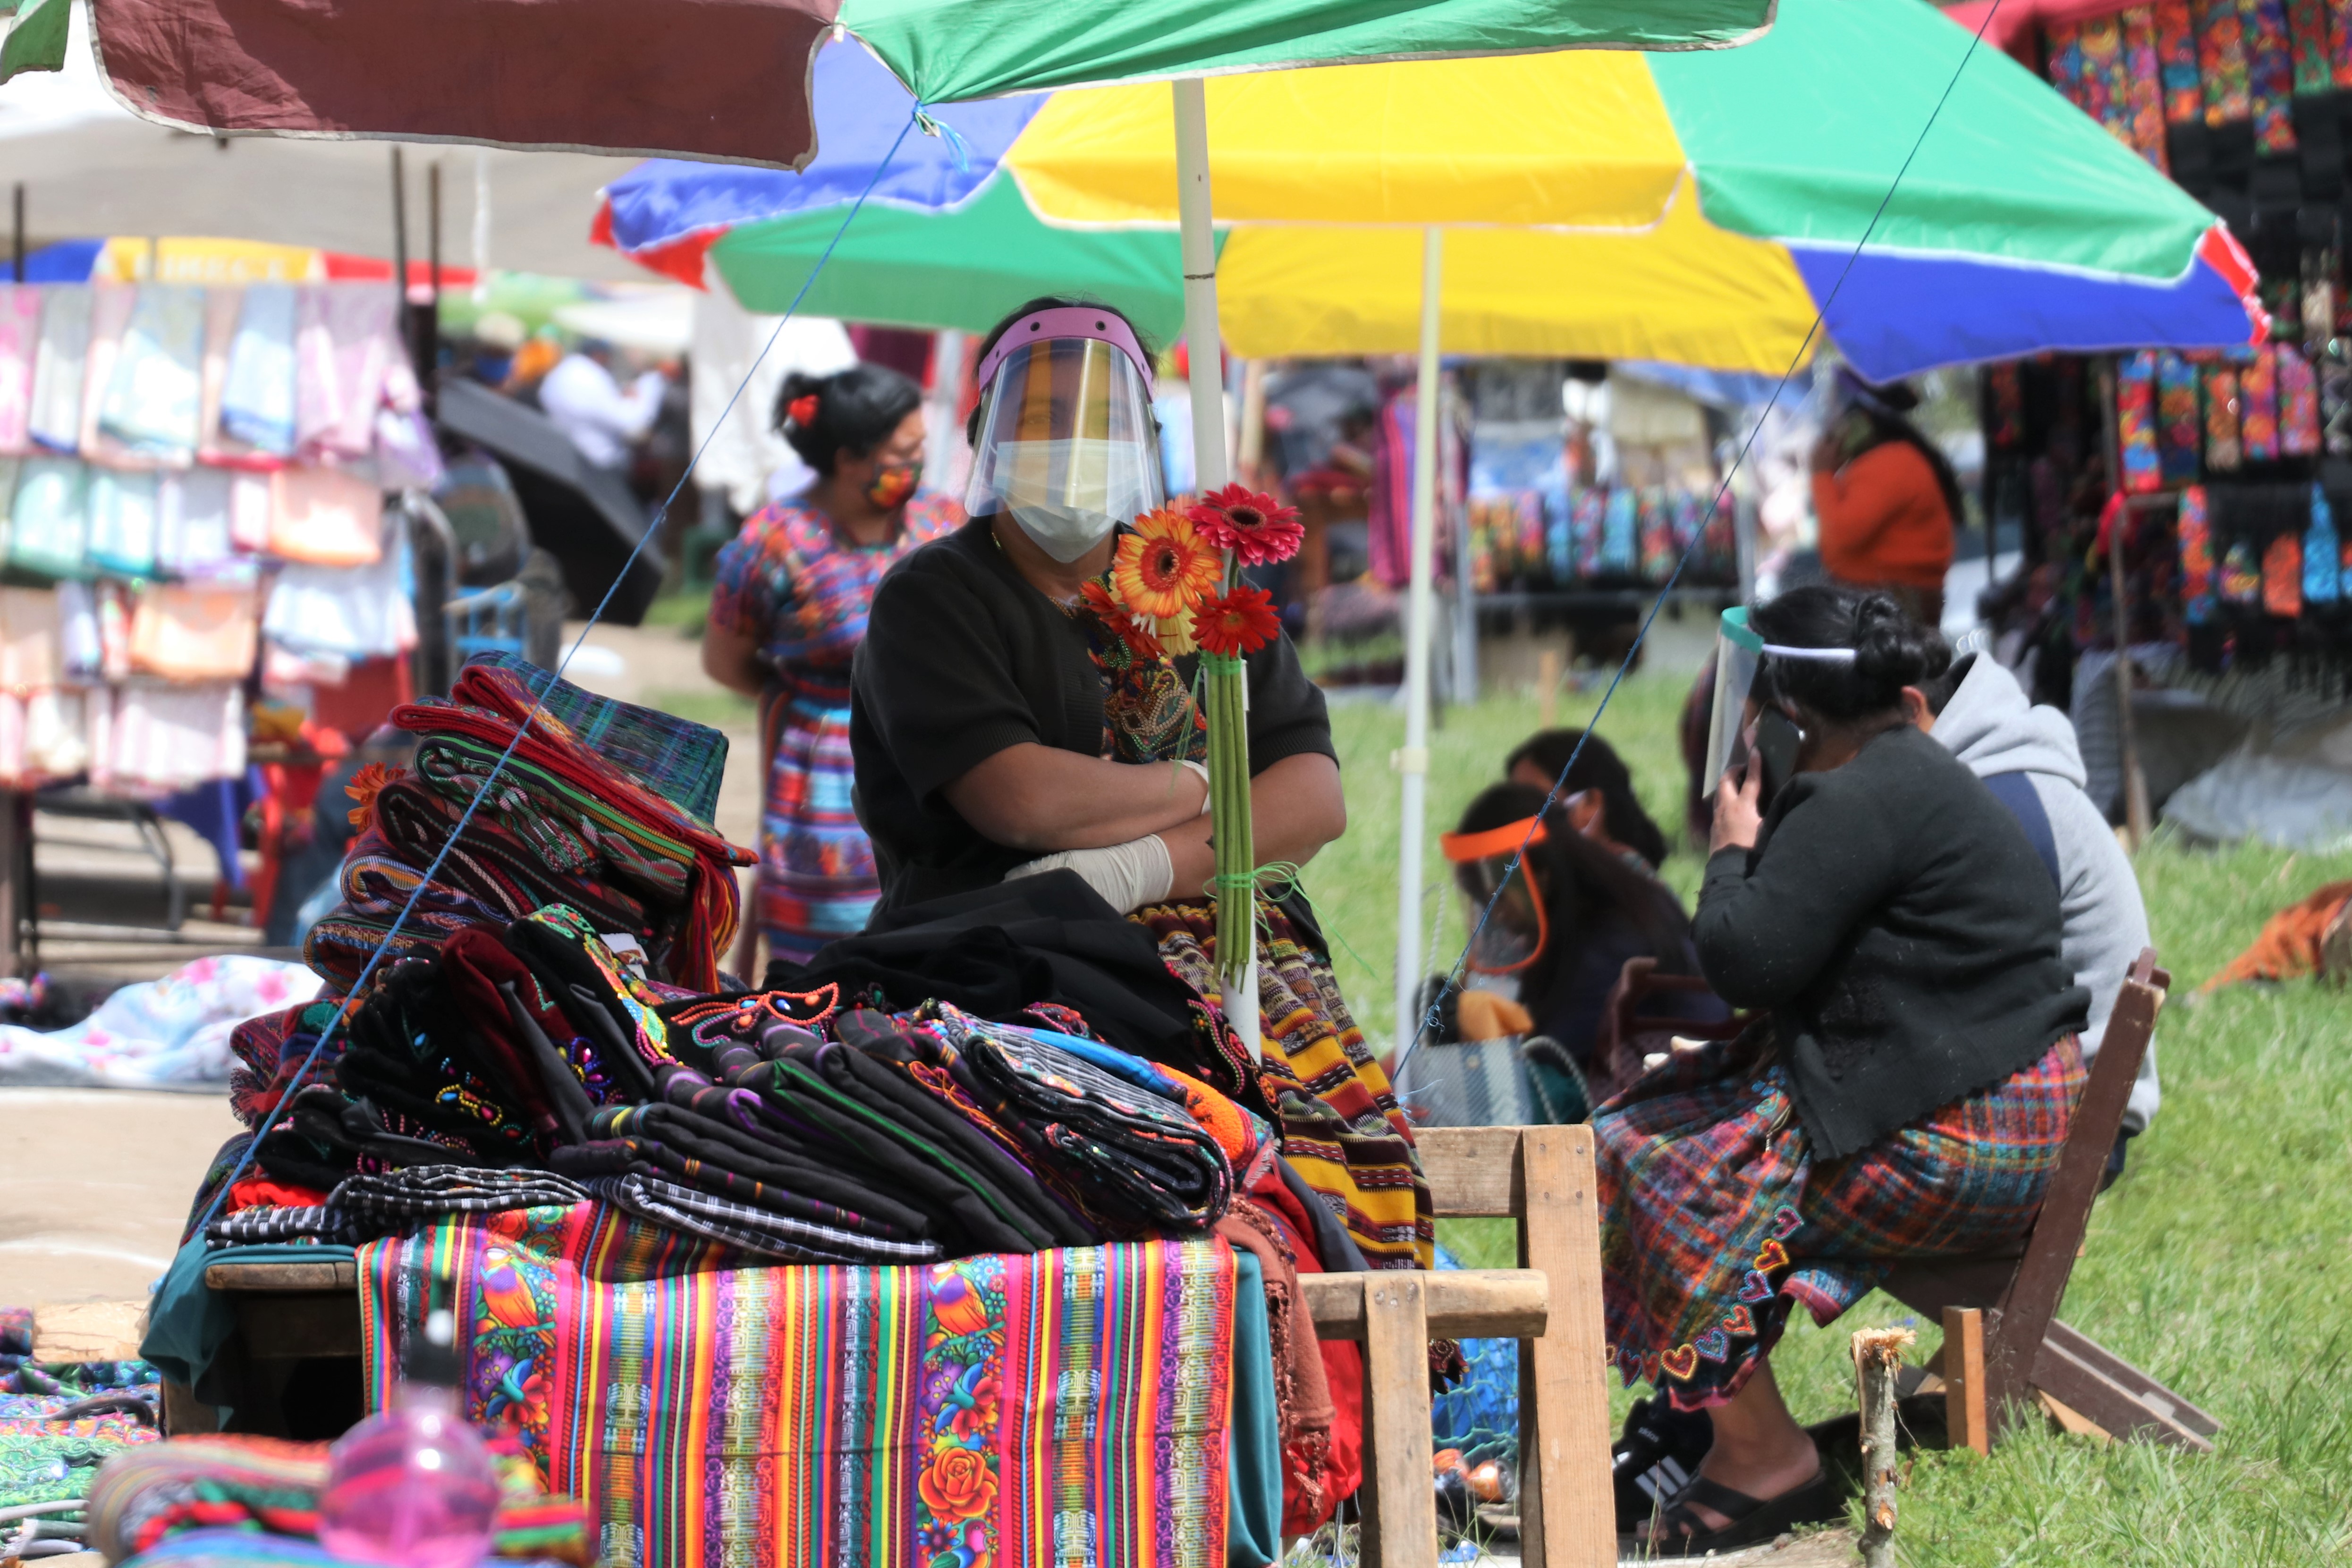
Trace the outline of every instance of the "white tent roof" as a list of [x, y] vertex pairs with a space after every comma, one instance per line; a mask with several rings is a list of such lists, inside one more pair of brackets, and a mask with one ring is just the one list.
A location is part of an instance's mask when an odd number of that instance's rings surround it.
[[[385, 142], [262, 137], [224, 138], [171, 131], [139, 120], [115, 101], [95, 67], [85, 11], [77, 5], [65, 71], [23, 74], [0, 88], [0, 197], [15, 183], [25, 187], [26, 230], [37, 241], [110, 235], [181, 235], [254, 240], [389, 257], [394, 248], [389, 150]], [[478, 166], [486, 172], [489, 193], [488, 266], [590, 279], [646, 280], [643, 269], [586, 239], [601, 187], [634, 165], [635, 160], [405, 143], [410, 256], [421, 261], [426, 254], [426, 167], [441, 163], [443, 265], [472, 267]]]

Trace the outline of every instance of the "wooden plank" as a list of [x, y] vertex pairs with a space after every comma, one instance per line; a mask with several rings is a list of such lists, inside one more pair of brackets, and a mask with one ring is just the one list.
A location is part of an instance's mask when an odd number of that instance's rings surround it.
[[[2209, 1437], [2218, 1435], [2221, 1423], [2167, 1386], [2062, 1322], [2053, 1320], [2044, 1337], [2044, 1354], [2054, 1345], [2138, 1397], [2142, 1403], [2191, 1431]], [[2041, 1364], [2036, 1363], [2037, 1382]]]
[[2152, 1440], [2200, 1453], [2212, 1452], [2211, 1439], [2182, 1424], [2169, 1408], [2118, 1384], [2059, 1343], [2046, 1342], [2035, 1370], [2034, 1384], [2038, 1388], [2117, 1437]]
[[1942, 1314], [1943, 1343], [1939, 1354], [1943, 1377], [1949, 1448], [1971, 1449], [1979, 1454], [1990, 1454], [1990, 1439], [1984, 1376], [1983, 1312], [1977, 1308], [1946, 1307]]
[[2088, 1437], [2104, 1444], [2115, 1442], [2114, 1436], [2084, 1416], [2053, 1397], [2045, 1391], [2037, 1390], [2037, 1398], [2043, 1410], [2069, 1435]]
[[[1543, 1337], [1524, 1342], [1521, 1468], [1522, 1552], [1527, 1568], [1612, 1568], [1617, 1559], [1602, 1309], [1600, 1228], [1591, 1129], [1580, 1125], [1523, 1128], [1521, 1148], [1526, 1198], [1522, 1262], [1546, 1275], [1549, 1286], [1549, 1326]], [[1527, 1456], [1536, 1456], [1532, 1490]]]
[[[1545, 1277], [1530, 1270], [1437, 1271], [1425, 1276], [1427, 1332], [1434, 1338], [1524, 1338], [1542, 1334], [1548, 1318]], [[1319, 1340], [1361, 1341], [1364, 1336], [1366, 1282], [1376, 1274], [1302, 1274], [1300, 1285]]]
[[216, 1409], [197, 1400], [190, 1387], [166, 1379], [162, 1384], [162, 1425], [165, 1436], [173, 1437], [218, 1432], [220, 1419]]
[[2143, 982], [2125, 979], [2055, 1171], [2050, 1180], [2028, 1249], [2000, 1309], [1987, 1346], [1987, 1402], [1997, 1429], [2014, 1414], [2031, 1411], [2029, 1388], [2045, 1333], [2063, 1298], [2134, 1080], [2151, 1038], [2162, 994]]
[[1486, 1218], [1512, 1217], [1525, 1213], [1525, 1196], [1517, 1156], [1521, 1129], [1510, 1127], [1432, 1128], [1415, 1133], [1415, 1143], [1432, 1191], [1434, 1214], [1440, 1218]]
[[205, 1269], [205, 1284], [213, 1290], [231, 1292], [289, 1293], [356, 1290], [356, 1263], [349, 1260], [324, 1261], [247, 1262], [211, 1264]]
[[233, 1298], [247, 1355], [254, 1361], [295, 1360], [323, 1356], [360, 1356], [362, 1352], [359, 1303], [355, 1293], [289, 1294], [247, 1292]]
[[31, 1357], [36, 1363], [53, 1364], [137, 1359], [144, 1332], [146, 1302], [140, 1301], [48, 1304], [35, 1308]]
[[1365, 1282], [1366, 1477], [1374, 1483], [1373, 1495], [1363, 1510], [1364, 1542], [1360, 1560], [1369, 1568], [1436, 1568], [1437, 1548], [1425, 1285], [1429, 1276], [1415, 1270], [1380, 1270], [1362, 1277]]

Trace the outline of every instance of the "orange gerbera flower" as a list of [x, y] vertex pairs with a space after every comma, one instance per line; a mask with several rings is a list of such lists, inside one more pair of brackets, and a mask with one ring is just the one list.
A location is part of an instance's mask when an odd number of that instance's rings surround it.
[[347, 814], [347, 820], [354, 830], [364, 831], [372, 819], [376, 796], [385, 785], [398, 778], [403, 770], [393, 769], [381, 763], [370, 763], [362, 768], [346, 787], [346, 793], [356, 804]]
[[1278, 632], [1280, 623], [1269, 592], [1238, 584], [1231, 592], [1205, 601], [1192, 614], [1192, 632], [1201, 648], [1207, 653], [1229, 656], [1248, 654], [1265, 647]]
[[1094, 612], [1106, 627], [1120, 638], [1131, 653], [1139, 659], [1153, 660], [1162, 656], [1161, 644], [1152, 632], [1135, 618], [1111, 594], [1108, 589], [1099, 580], [1090, 580], [1083, 585], [1082, 595], [1087, 608]]
[[1233, 550], [1244, 565], [1273, 564], [1288, 560], [1298, 550], [1304, 533], [1297, 508], [1281, 505], [1269, 494], [1253, 492], [1237, 483], [1203, 496], [1187, 513], [1203, 538], [1216, 549]]
[[1190, 518], [1171, 510], [1160, 509], [1143, 514], [1119, 542], [1112, 572], [1112, 585], [1118, 598], [1135, 616], [1162, 619], [1186, 612], [1216, 587], [1222, 565], [1215, 551], [1199, 537]]

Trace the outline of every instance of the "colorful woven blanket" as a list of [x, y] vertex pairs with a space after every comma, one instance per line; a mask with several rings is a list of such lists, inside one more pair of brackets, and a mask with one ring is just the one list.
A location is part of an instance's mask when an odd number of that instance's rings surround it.
[[[112, 1562], [152, 1550], [182, 1532], [236, 1528], [246, 1542], [259, 1546], [270, 1538], [312, 1538], [318, 1531], [319, 1501], [329, 1475], [329, 1443], [216, 1434], [182, 1437], [145, 1446], [107, 1464], [88, 1493], [89, 1545]], [[586, 1563], [591, 1536], [583, 1509], [575, 1499], [547, 1495], [517, 1446], [509, 1441], [499, 1455], [501, 1499], [493, 1524], [492, 1553], [499, 1557]], [[256, 1557], [278, 1560], [265, 1550]]]
[[1223, 1568], [1227, 1537], [1227, 1422], [1235, 1291], [1234, 1254], [1212, 1237], [900, 1267], [735, 1268], [730, 1249], [663, 1233], [599, 1205], [468, 1218], [361, 1251], [366, 1363], [374, 1398], [383, 1400], [403, 1340], [454, 1291], [470, 1416], [519, 1429], [551, 1489], [586, 1497], [600, 1525], [603, 1560], [630, 1568], [699, 1568], [715, 1562], [920, 1568], [1082, 1561], [1108, 1568]]

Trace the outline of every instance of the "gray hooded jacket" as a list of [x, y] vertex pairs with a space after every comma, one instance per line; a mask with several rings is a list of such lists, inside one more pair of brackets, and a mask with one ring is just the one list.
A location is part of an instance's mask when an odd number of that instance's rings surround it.
[[[2011, 673], [1989, 655], [1978, 654], [1930, 733], [1981, 779], [2003, 773], [2023, 773], [2047, 816], [2057, 855], [2063, 922], [2062, 958], [2090, 993], [2089, 1024], [2081, 1040], [2085, 1061], [2095, 1059], [2126, 971], [2149, 941], [2147, 919], [2133, 867], [2103, 814], [2084, 792], [2085, 773], [2070, 719], [2054, 707], [2032, 705]], [[2144, 1131], [2159, 1105], [2156, 1050], [2152, 1040], [2129, 1098], [2123, 1126], [2134, 1134]]]

